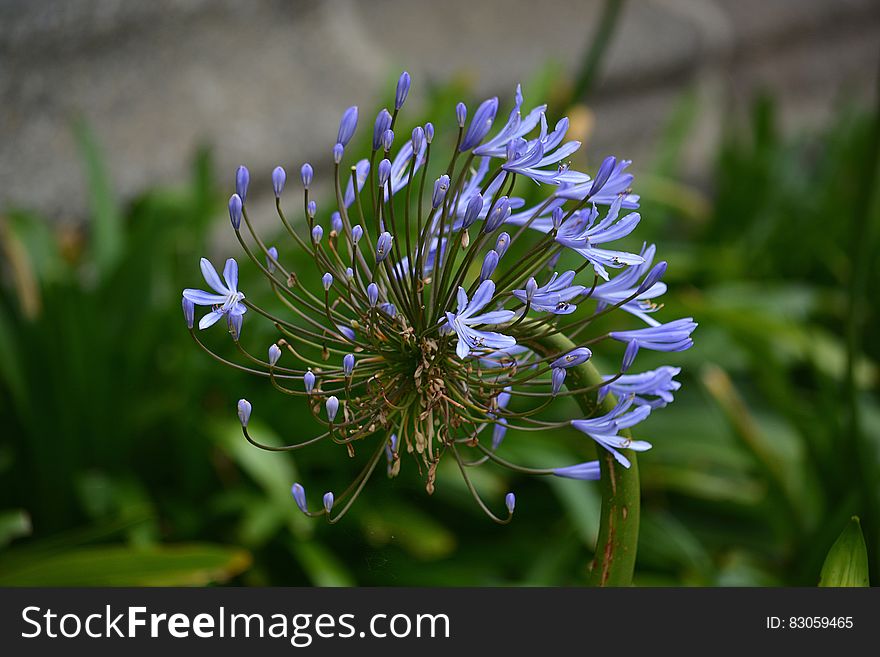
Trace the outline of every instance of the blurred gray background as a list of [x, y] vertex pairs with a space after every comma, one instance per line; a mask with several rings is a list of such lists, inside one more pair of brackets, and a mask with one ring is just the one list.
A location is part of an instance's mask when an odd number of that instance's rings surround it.
[[[153, 185], [172, 182], [187, 171], [197, 145], [211, 144], [222, 173], [246, 162], [255, 177], [264, 177], [279, 162], [291, 169], [306, 159], [321, 159], [333, 143], [339, 114], [349, 103], [369, 108], [392, 93], [390, 82], [403, 67], [414, 75], [413, 103], [428, 84], [447, 79], [450, 72], [463, 71], [476, 94], [511, 94], [516, 81], [525, 80], [550, 59], [574, 71], [593, 32], [601, 3], [582, 0], [479, 2], [472, 0], [370, 0], [231, 1], [5, 0], [0, 3], [0, 152], [1, 206], [19, 205], [37, 209], [62, 222], [83, 218], [86, 204], [82, 168], [70, 130], [71, 119], [83, 115], [94, 129], [110, 163], [116, 189], [126, 199]], [[608, 153], [634, 158], [651, 152], [660, 129], [686, 88], [699, 95], [701, 114], [688, 151], [690, 171], [699, 176], [718, 136], [721, 112], [732, 106], [747, 107], [756, 90], [774, 88], [789, 130], [820, 122], [841, 98], [866, 97], [873, 83], [880, 39], [880, 3], [876, 0], [648, 0], [626, 4], [593, 104], [594, 134], [587, 145], [596, 158]]]

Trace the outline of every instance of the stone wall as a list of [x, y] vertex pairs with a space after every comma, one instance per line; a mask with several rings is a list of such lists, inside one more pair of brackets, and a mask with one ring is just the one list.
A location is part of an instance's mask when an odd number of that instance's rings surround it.
[[[278, 162], [293, 170], [303, 160], [322, 157], [332, 144], [340, 111], [351, 103], [369, 107], [402, 67], [414, 74], [414, 102], [425, 85], [464, 71], [478, 94], [511, 94], [514, 85], [552, 58], [573, 72], [602, 6], [598, 1], [558, 0], [477, 2], [473, 0], [288, 0], [157, 0], [139, 2], [116, 0], [6, 0], [0, 3], [0, 170], [0, 208], [12, 204], [36, 208], [59, 220], [82, 218], [85, 208], [82, 169], [70, 131], [70, 119], [82, 115], [94, 128], [109, 160], [116, 188], [124, 199], [154, 184], [172, 182], [186, 171], [197, 144], [211, 143], [223, 172], [247, 161], [255, 177], [265, 177]], [[869, 97], [880, 56], [880, 3], [875, 0], [630, 0], [611, 48], [603, 81], [594, 102], [595, 137], [588, 146], [597, 153], [636, 157], [650, 152], [659, 130], [685, 88], [696, 89], [704, 107], [689, 153], [695, 172], [704, 165], [717, 131], [720, 112], [732, 104], [747, 105], [755, 90], [768, 87], [779, 95], [788, 125], [794, 128], [824, 118], [841, 94]]]

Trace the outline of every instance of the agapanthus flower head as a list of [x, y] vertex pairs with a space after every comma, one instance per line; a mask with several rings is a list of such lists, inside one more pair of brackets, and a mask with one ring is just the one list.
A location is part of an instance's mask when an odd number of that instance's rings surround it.
[[[309, 511], [304, 487], [296, 482], [291, 490], [296, 505], [307, 515], [339, 520], [382, 460], [391, 478], [404, 470], [423, 474], [428, 493], [435, 489], [439, 461], [450, 458], [479, 499], [468, 471], [485, 463], [525, 474], [593, 481], [613, 460], [627, 468], [633, 453], [650, 448], [650, 443], [632, 438], [628, 430], [673, 400], [679, 368], [669, 365], [630, 374], [641, 348], [670, 353], [690, 347], [696, 323], [690, 318], [660, 320], [667, 262], [656, 262], [654, 244], [633, 253], [615, 244], [635, 231], [641, 221], [628, 160], [605, 157], [593, 178], [570, 161], [581, 145], [566, 138], [569, 122], [564, 116], [550, 128], [543, 103], [529, 109], [518, 85], [511, 109], [498, 121], [499, 100], [485, 100], [470, 115], [462, 102], [437, 130], [431, 122], [395, 138], [394, 127], [412, 85], [408, 74], [402, 74], [394, 91], [393, 113], [381, 109], [373, 126], [371, 153], [349, 153], [359, 117], [355, 105], [344, 111], [332, 149], [333, 207], [319, 209], [310, 192], [314, 173], [311, 164], [301, 166], [302, 198], [287, 212], [306, 214], [289, 220], [280, 200], [286, 176], [279, 166], [271, 176], [279, 218], [302, 257], [288, 264], [243, 221], [248, 174], [237, 171], [229, 215], [253, 270], [262, 274], [281, 301], [276, 309], [257, 308], [238, 288], [238, 264], [230, 257], [220, 277], [206, 258], [200, 264], [209, 291], [187, 288], [183, 293], [184, 322], [204, 350], [212, 351], [195, 330], [195, 305], [209, 307], [197, 326], [202, 330], [225, 318], [244, 370], [261, 374], [311, 416], [318, 433], [280, 449], [295, 450], [323, 441], [341, 446], [340, 458], [361, 460], [364, 468], [343, 494], [325, 493], [320, 510]], [[508, 444], [542, 432], [541, 440], [568, 426], [588, 436], [603, 457], [598, 461], [527, 468], [504, 457]], [[247, 309], [275, 325], [279, 335], [262, 360], [239, 341]], [[580, 418], [541, 417], [561, 396], [592, 396], [595, 410]], [[517, 501], [512, 493], [492, 504], [478, 503], [495, 522], [509, 522]], [[250, 435], [251, 403], [241, 399], [237, 409], [244, 434], [253, 445], [275, 450]], [[615, 371], [597, 375], [593, 362], [621, 364]], [[520, 190], [539, 197], [527, 203]], [[594, 383], [584, 389], [585, 372]]]

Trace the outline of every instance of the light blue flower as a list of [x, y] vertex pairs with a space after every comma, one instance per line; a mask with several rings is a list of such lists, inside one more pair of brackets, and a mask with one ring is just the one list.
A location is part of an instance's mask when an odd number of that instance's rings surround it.
[[[601, 310], [610, 305], [615, 305], [633, 296], [642, 286], [639, 281], [642, 277], [650, 272], [656, 249], [653, 244], [642, 249], [641, 256], [644, 262], [629, 267], [609, 281], [596, 286], [591, 297], [601, 302], [596, 310]], [[651, 326], [656, 326], [660, 323], [649, 315], [655, 312], [661, 307], [650, 300], [662, 296], [668, 288], [665, 283], [658, 281], [648, 286], [633, 299], [621, 305], [621, 309], [638, 317]]]
[[520, 137], [508, 142], [506, 154], [507, 160], [501, 167], [506, 171], [518, 174], [540, 183], [551, 184], [566, 184], [575, 185], [589, 181], [589, 176], [580, 172], [572, 170], [565, 165], [557, 164], [575, 152], [582, 145], [577, 141], [571, 141], [559, 146], [567, 133], [569, 122], [567, 118], [561, 119], [552, 132], [548, 133], [546, 119], [542, 114], [540, 135], [535, 139], [528, 141]]
[[211, 312], [202, 317], [199, 323], [199, 329], [206, 329], [228, 314], [240, 316], [247, 312], [247, 308], [242, 302], [246, 295], [237, 290], [238, 280], [238, 266], [236, 261], [230, 258], [225, 262], [222, 281], [212, 264], [205, 258], [201, 258], [200, 265], [202, 274], [207, 284], [215, 293], [190, 288], [183, 290], [183, 296], [196, 305], [209, 306], [213, 308]]
[[588, 211], [580, 211], [562, 223], [555, 239], [559, 243], [575, 251], [591, 263], [597, 275], [607, 281], [609, 277], [606, 267], [621, 268], [628, 265], [640, 264], [644, 262], [643, 256], [622, 251], [597, 248], [597, 245], [618, 240], [630, 234], [639, 223], [640, 215], [636, 213], [631, 213], [618, 220], [622, 202], [619, 197], [612, 204], [605, 217], [597, 223], [598, 213], [595, 205]]
[[[679, 367], [663, 366], [656, 369], [637, 374], [620, 376], [600, 389], [598, 398], [599, 402], [610, 392], [620, 396], [632, 396], [635, 404], [640, 405], [647, 405], [653, 408], [661, 408], [674, 401], [673, 393], [681, 388], [681, 384], [673, 379], [682, 371]], [[613, 376], [605, 376], [606, 380], [613, 379]]]
[[507, 145], [511, 140], [523, 137], [532, 131], [539, 123], [546, 110], [547, 105], [541, 105], [532, 109], [524, 119], [521, 115], [521, 108], [523, 101], [521, 87], [518, 83], [515, 94], [515, 105], [510, 114], [506, 125], [491, 139], [474, 149], [474, 154], [480, 156], [489, 156], [497, 158], [505, 158], [507, 154]]
[[647, 442], [628, 438], [619, 435], [619, 430], [631, 427], [647, 418], [651, 411], [651, 407], [646, 405], [638, 406], [630, 410], [635, 401], [631, 397], [621, 401], [612, 411], [600, 417], [587, 419], [572, 420], [571, 425], [591, 438], [604, 448], [609, 451], [620, 464], [628, 468], [631, 464], [629, 460], [617, 450], [622, 449], [630, 449], [636, 451], [646, 451], [651, 448], [651, 444]]
[[[629, 192], [634, 178], [632, 174], [624, 172], [626, 168], [631, 164], [631, 160], [617, 160], [607, 179], [598, 191], [590, 197], [591, 202], [600, 205], [610, 205], [619, 199], [623, 208], [628, 209], [635, 209], [639, 208], [640, 196]], [[581, 201], [593, 191], [593, 182], [590, 181], [560, 189], [557, 195], [562, 198]]]
[[515, 312], [508, 310], [497, 310], [477, 315], [494, 296], [495, 286], [493, 280], [485, 280], [478, 288], [470, 302], [463, 287], [458, 288], [457, 300], [458, 304], [457, 313], [446, 312], [448, 327], [454, 331], [458, 338], [456, 353], [462, 360], [473, 351], [480, 351], [511, 348], [517, 342], [513, 337], [494, 332], [478, 330], [472, 327], [479, 325], [491, 325], [504, 323], [515, 317]]
[[[575, 271], [569, 270], [560, 275], [556, 272], [545, 285], [536, 289], [530, 300], [532, 309], [542, 312], [550, 312], [554, 314], [569, 314], [575, 311], [577, 307], [572, 301], [585, 292], [585, 287], [581, 285], [571, 285], [575, 276]], [[526, 289], [513, 290], [513, 295], [524, 303], [530, 298]]]
[[690, 336], [697, 325], [691, 318], [684, 318], [667, 323], [641, 329], [622, 331], [613, 331], [608, 334], [613, 339], [626, 342], [635, 341], [639, 347], [657, 351], [674, 352], [687, 350], [694, 344]]
[[563, 478], [582, 480], [600, 480], [600, 465], [599, 461], [591, 461], [560, 468], [553, 469], [553, 475]]

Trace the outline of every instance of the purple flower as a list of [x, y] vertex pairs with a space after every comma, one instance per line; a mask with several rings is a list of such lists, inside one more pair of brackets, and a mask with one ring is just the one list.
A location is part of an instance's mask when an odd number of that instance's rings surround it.
[[626, 342], [633, 340], [642, 348], [658, 351], [675, 352], [687, 350], [694, 344], [690, 336], [697, 325], [691, 318], [684, 318], [667, 323], [641, 329], [625, 331], [613, 331], [608, 334], [613, 339]]
[[505, 505], [509, 513], [513, 514], [515, 507], [516, 502], [515, 493], [509, 492], [505, 497]]
[[[682, 371], [677, 367], [664, 366], [642, 373], [622, 376], [604, 386], [600, 389], [598, 398], [600, 402], [609, 392], [611, 392], [622, 397], [633, 396], [634, 403], [638, 405], [647, 405], [653, 408], [661, 408], [674, 401], [673, 393], [679, 389], [681, 384], [673, 379]], [[606, 381], [614, 377], [606, 375]]]
[[236, 192], [240, 198], [242, 203], [244, 204], [246, 200], [249, 183], [249, 172], [246, 166], [239, 166], [236, 171]]
[[378, 150], [382, 145], [382, 141], [385, 131], [390, 128], [392, 121], [392, 117], [388, 110], [383, 108], [378, 114], [374, 126], [372, 146], [374, 151]]
[[333, 276], [329, 272], [322, 275], [322, 285], [325, 291], [329, 291], [330, 287], [332, 286], [333, 280]]
[[380, 262], [386, 259], [389, 254], [390, 253], [393, 241], [393, 237], [390, 233], [386, 231], [379, 236], [376, 247], [376, 262]]
[[231, 223], [235, 231], [239, 230], [242, 218], [242, 200], [238, 194], [234, 194], [229, 198], [228, 208]]
[[462, 102], [458, 102], [455, 109], [456, 116], [456, 120], [459, 128], [463, 128], [466, 122], [467, 114], [467, 106]]
[[[640, 197], [630, 192], [630, 187], [633, 181], [633, 175], [624, 171], [631, 164], [631, 160], [617, 160], [613, 168], [602, 185], [595, 185], [596, 189], [594, 190], [594, 183], [606, 175], [601, 166], [595, 180], [565, 187], [559, 190], [558, 196], [564, 199], [581, 200], [588, 196], [593, 203], [601, 205], [609, 205], [619, 200], [624, 209], [638, 209]], [[607, 167], [608, 157], [602, 164]]]
[[498, 108], [498, 98], [494, 97], [483, 102], [478, 108], [474, 114], [473, 118], [459, 146], [459, 151], [464, 152], [473, 148], [481, 142], [490, 130], [495, 118]]
[[303, 378], [304, 386], [306, 392], [310, 393], [313, 391], [316, 379], [314, 373], [310, 370], [305, 373]]
[[503, 257], [507, 250], [511, 242], [511, 236], [506, 232], [501, 232], [497, 238], [494, 250], [499, 253], [499, 257]]
[[511, 211], [511, 207], [510, 202], [507, 196], [502, 196], [491, 210], [487, 216], [484, 225], [484, 233], [491, 233], [501, 226], [510, 215]]
[[319, 244], [323, 236], [323, 228], [319, 225], [315, 225], [312, 229], [311, 234], [312, 240], [315, 244]]
[[443, 201], [449, 188], [450, 180], [448, 175], [444, 174], [435, 181], [432, 197], [432, 208], [436, 209]]
[[343, 158], [345, 149], [344, 145], [340, 143], [336, 143], [333, 148], [332, 152], [333, 160], [336, 165], [340, 164]]
[[400, 77], [397, 84], [395, 100], [395, 109], [400, 111], [407, 97], [411, 84], [411, 80], [409, 72], [403, 71]]
[[425, 124], [424, 129], [425, 134], [427, 143], [430, 144], [432, 143], [434, 136], [434, 128], [433, 123], [429, 122]]
[[272, 171], [272, 178], [273, 188], [276, 199], [281, 197], [282, 192], [286, 181], [286, 172], [280, 165]]
[[474, 149], [475, 154], [481, 156], [489, 156], [497, 158], [505, 158], [507, 151], [507, 144], [513, 140], [523, 137], [537, 127], [546, 109], [546, 105], [541, 105], [531, 110], [524, 120], [521, 115], [521, 109], [523, 101], [521, 86], [517, 85], [515, 93], [515, 104], [504, 127], [492, 138]]
[[312, 182], [314, 173], [312, 166], [308, 163], [304, 163], [301, 168], [301, 178], [302, 184], [305, 190], [309, 189]]
[[291, 492], [297, 506], [304, 513], [308, 513], [306, 494], [303, 486], [298, 483], [294, 483], [291, 489]]
[[252, 405], [247, 399], [240, 399], [237, 404], [237, 413], [242, 427], [247, 427], [252, 410]]
[[592, 357], [592, 353], [590, 349], [585, 347], [579, 347], [558, 358], [551, 363], [551, 367], [558, 368], [569, 368], [577, 366], [587, 361]]
[[268, 351], [268, 361], [271, 367], [272, 366], [276, 365], [280, 358], [282, 354], [281, 350], [277, 344], [272, 344]]
[[236, 261], [231, 258], [226, 261], [222, 281], [213, 266], [207, 259], [201, 258], [200, 263], [201, 270], [205, 280], [214, 293], [207, 292], [199, 289], [184, 289], [183, 294], [184, 298], [196, 305], [214, 307], [211, 312], [202, 317], [199, 323], [199, 328], [203, 330], [214, 324], [222, 317], [229, 315], [242, 316], [248, 309], [242, 301], [246, 296], [237, 290], [238, 278], [238, 266]]
[[591, 461], [570, 466], [554, 469], [553, 474], [559, 477], [580, 480], [600, 480], [600, 466], [599, 461]]
[[344, 376], [349, 377], [352, 375], [355, 364], [355, 358], [353, 354], [346, 354], [343, 359], [343, 370]]
[[639, 344], [637, 340], [631, 340], [626, 347], [620, 370], [621, 373], [625, 373], [632, 366], [639, 349]]
[[602, 416], [590, 419], [572, 420], [571, 425], [587, 435], [612, 454], [617, 461], [624, 467], [629, 468], [632, 463], [617, 449], [631, 449], [635, 451], [646, 451], [651, 448], [651, 444], [644, 441], [634, 440], [618, 435], [620, 430], [631, 427], [642, 421], [650, 414], [651, 408], [646, 405], [638, 406], [633, 410], [629, 410], [633, 405], [633, 398], [627, 398], [619, 403], [612, 411]]
[[324, 510], [329, 515], [334, 505], [335, 499], [333, 492], [327, 492], [323, 497], [322, 501]]
[[560, 367], [553, 367], [551, 371], [551, 393], [554, 397], [560, 391], [567, 375], [567, 370]]
[[[362, 159], [356, 163], [354, 179], [357, 184], [357, 188], [358, 194], [362, 190], [370, 171], [370, 164], [368, 159]], [[349, 177], [343, 203], [344, 207], [347, 209], [354, 203], [355, 199], [354, 181]]]
[[446, 312], [448, 327], [454, 331], [458, 338], [456, 353], [460, 359], [464, 359], [472, 350], [503, 349], [516, 345], [516, 340], [512, 337], [494, 332], [490, 332], [474, 329], [476, 325], [490, 325], [504, 323], [513, 318], [515, 313], [509, 310], [499, 310], [476, 314], [485, 307], [494, 295], [496, 285], [490, 280], [485, 280], [478, 288], [470, 302], [465, 290], [459, 286], [457, 299], [458, 305], [457, 313]]
[[331, 395], [325, 402], [325, 408], [329, 422], [332, 423], [336, 417], [339, 407], [339, 402], [337, 397]]
[[618, 221], [621, 200], [617, 199], [612, 204], [605, 218], [597, 224], [598, 212], [594, 205], [588, 213], [578, 212], [562, 225], [556, 236], [556, 241], [580, 254], [592, 264], [596, 274], [607, 281], [609, 277], [606, 267], [619, 268], [629, 265], [636, 265], [644, 262], [644, 258], [638, 255], [620, 251], [597, 248], [597, 245], [617, 240], [629, 235], [639, 223], [640, 215], [636, 213], [629, 214]]
[[510, 140], [506, 148], [507, 161], [501, 166], [504, 170], [518, 174], [540, 183], [551, 184], [576, 184], [584, 182], [590, 178], [585, 174], [571, 170], [566, 166], [557, 166], [559, 162], [568, 157], [580, 147], [580, 142], [571, 141], [559, 146], [567, 133], [569, 123], [567, 118], [560, 119], [552, 133], [548, 133], [545, 116], [541, 115], [541, 133], [536, 139], [528, 141], [520, 137]]
[[554, 273], [550, 280], [543, 286], [538, 288], [530, 295], [527, 289], [513, 290], [513, 295], [524, 303], [530, 300], [532, 309], [542, 312], [550, 312], [554, 314], [569, 314], [575, 311], [577, 307], [572, 301], [585, 292], [585, 287], [581, 285], [572, 285], [575, 275], [575, 271], [569, 270], [561, 275]]
[[[655, 326], [660, 323], [648, 316], [660, 308], [651, 300], [663, 295], [666, 291], [666, 285], [658, 280], [666, 270], [666, 263], [662, 262], [651, 268], [656, 248], [653, 244], [643, 249], [640, 255], [644, 262], [630, 266], [609, 281], [599, 285], [594, 289], [592, 297], [601, 302], [597, 310], [602, 310], [607, 306], [622, 303], [621, 309], [638, 317], [650, 325]], [[621, 303], [633, 296], [633, 300]], [[644, 281], [638, 282], [644, 275]]]
[[353, 135], [357, 126], [358, 114], [358, 110], [357, 106], [351, 106], [344, 112], [340, 122], [337, 138], [337, 143], [343, 146], [347, 146]]
[[370, 283], [367, 287], [367, 296], [369, 303], [371, 307], [376, 306], [378, 301], [379, 293], [379, 289], [377, 283]]
[[194, 324], [194, 309], [195, 307], [193, 302], [185, 297], [182, 297], [182, 306], [183, 312], [188, 329], [192, 329]]
[[481, 268], [480, 279], [481, 282], [490, 278], [494, 272], [499, 262], [499, 254], [494, 250], [489, 250], [484, 258], [483, 263]]
[[[499, 417], [497, 413], [488, 411], [487, 415], [490, 420], [494, 420], [492, 435], [492, 449], [496, 451], [503, 441], [508, 427], [508, 421], [506, 417]], [[506, 387], [498, 395], [495, 402], [495, 409], [500, 412], [506, 409], [511, 397], [511, 387]]]
[[390, 177], [392, 169], [392, 163], [386, 157], [378, 164], [378, 174], [377, 178], [379, 187], [384, 187]]

